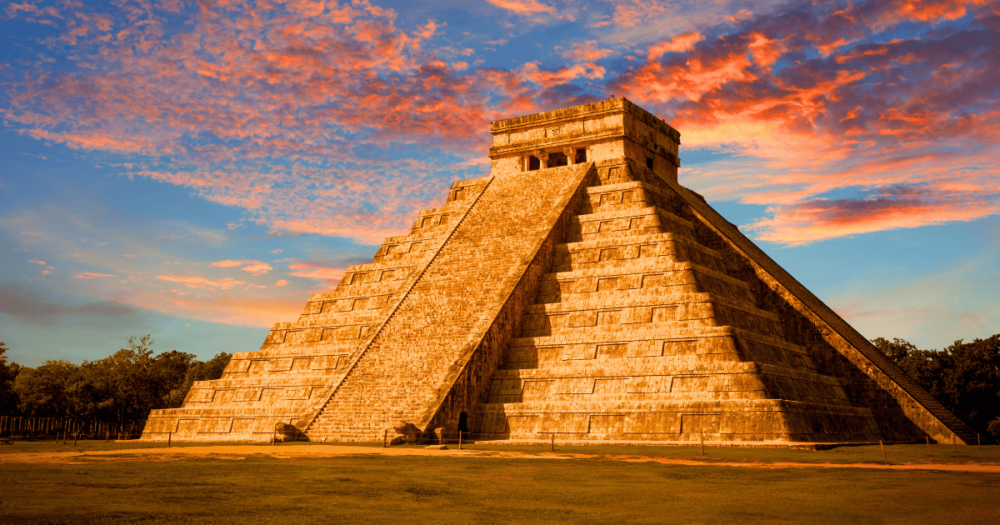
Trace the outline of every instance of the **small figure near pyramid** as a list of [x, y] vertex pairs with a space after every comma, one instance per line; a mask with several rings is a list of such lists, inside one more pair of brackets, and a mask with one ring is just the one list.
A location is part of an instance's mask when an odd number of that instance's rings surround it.
[[370, 264], [349, 267], [334, 292], [312, 296], [296, 323], [276, 323], [258, 352], [235, 353], [221, 380], [195, 383], [181, 408], [153, 411], [143, 435], [144, 440], [217, 441], [271, 441], [278, 423], [311, 441], [378, 441], [401, 426], [409, 436], [461, 431], [475, 439], [643, 443], [720, 442], [742, 444], [887, 442], [975, 440], [973, 432], [694, 193], [677, 184], [679, 132], [623, 97], [606, 101], [493, 122], [492, 173], [486, 178], [453, 183], [443, 207], [420, 212], [409, 235], [387, 238]]

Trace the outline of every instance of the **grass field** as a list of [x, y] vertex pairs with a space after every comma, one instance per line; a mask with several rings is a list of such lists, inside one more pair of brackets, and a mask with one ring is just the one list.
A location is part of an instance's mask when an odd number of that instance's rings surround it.
[[[387, 456], [375, 454], [331, 457], [272, 457], [255, 448], [232, 446], [225, 457], [140, 454], [149, 444], [82, 442], [76, 446], [42, 442], [0, 446], [0, 523], [181, 523], [619, 523], [1000, 523], [1000, 472], [952, 472], [937, 470], [889, 470], [879, 467], [883, 462], [880, 447], [849, 447], [820, 452], [776, 449], [710, 448], [700, 457], [697, 447], [558, 447], [555, 456], [542, 446], [471, 446], [472, 450], [518, 453], [519, 457], [466, 457], [450, 455]], [[1000, 447], [967, 447], [933, 446], [929, 459], [923, 446], [887, 446], [890, 463], [937, 465], [1000, 465]], [[104, 455], [79, 455], [59, 462], [30, 460], [66, 451], [104, 453]], [[694, 460], [699, 464], [685, 465], [626, 461], [645, 458]], [[275, 456], [293, 449], [280, 445], [273, 448]], [[754, 466], [719, 466], [720, 461]], [[571, 454], [587, 455], [565, 460]]]

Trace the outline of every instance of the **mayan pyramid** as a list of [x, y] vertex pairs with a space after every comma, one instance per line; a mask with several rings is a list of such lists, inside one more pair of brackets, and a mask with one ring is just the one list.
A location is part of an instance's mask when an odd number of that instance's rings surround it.
[[443, 206], [421, 212], [408, 235], [387, 238], [370, 263], [351, 267], [333, 292], [311, 296], [297, 322], [275, 324], [259, 351], [236, 353], [221, 379], [195, 383], [181, 408], [154, 411], [143, 434], [146, 440], [270, 441], [277, 422], [295, 425], [309, 441], [378, 441], [400, 420], [427, 434], [436, 428], [469, 431], [474, 439], [645, 442], [823, 443], [924, 440], [969, 442], [975, 434], [707, 204], [701, 196], [677, 184], [679, 132], [626, 99], [606, 101], [493, 122], [490, 176], [453, 183]]

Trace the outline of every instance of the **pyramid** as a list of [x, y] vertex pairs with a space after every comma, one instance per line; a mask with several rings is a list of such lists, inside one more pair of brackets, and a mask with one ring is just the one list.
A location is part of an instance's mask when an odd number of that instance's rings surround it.
[[402, 421], [422, 433], [468, 431], [479, 440], [679, 443], [700, 440], [740, 444], [888, 442], [975, 440], [973, 432], [708, 205], [700, 195], [677, 184], [679, 132], [626, 99], [612, 100], [493, 122], [490, 177], [453, 183], [443, 206], [421, 212], [408, 235], [387, 238], [370, 264], [351, 266], [333, 292], [311, 296], [297, 322], [275, 324], [258, 352], [235, 353], [221, 379], [195, 383], [181, 408], [152, 411], [142, 438], [148, 440], [269, 441], [278, 422], [294, 425], [304, 439], [327, 441], [379, 441]]

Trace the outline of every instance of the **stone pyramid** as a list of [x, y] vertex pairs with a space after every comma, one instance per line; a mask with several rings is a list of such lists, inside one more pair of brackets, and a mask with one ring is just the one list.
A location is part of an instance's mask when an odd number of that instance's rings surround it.
[[264, 441], [272, 439], [276, 422], [294, 425], [309, 440], [376, 441], [401, 420], [426, 433], [436, 428], [469, 431], [474, 439], [639, 442], [827, 443], [924, 440], [968, 442], [975, 434], [693, 192], [677, 184], [679, 132], [626, 99], [613, 100], [493, 122], [490, 177], [453, 183], [444, 206], [420, 213], [409, 235], [387, 238], [370, 264], [351, 266], [334, 292], [312, 296], [296, 323], [276, 323], [258, 352], [236, 353], [221, 379], [194, 384], [182, 408], [153, 411], [142, 439], [205, 441]]

